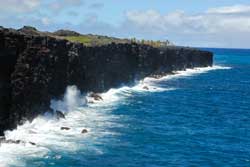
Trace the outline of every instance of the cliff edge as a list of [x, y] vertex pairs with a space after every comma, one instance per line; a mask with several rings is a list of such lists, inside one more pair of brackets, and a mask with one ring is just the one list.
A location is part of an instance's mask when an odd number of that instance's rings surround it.
[[3, 135], [3, 130], [15, 128], [17, 124], [22, 123], [22, 120], [31, 120], [37, 116], [49, 110], [50, 100], [60, 98], [68, 85], [75, 85], [83, 92], [93, 91], [94, 92], [102, 92], [114, 87], [118, 87], [122, 84], [128, 84], [132, 83], [137, 79], [141, 79], [147, 76], [161, 74], [166, 74], [178, 70], [184, 70], [188, 68], [212, 66], [213, 60], [213, 53], [190, 48], [178, 47], [171, 47], [157, 48], [146, 45], [131, 43], [117, 44], [113, 43], [108, 45], [88, 47], [78, 43], [69, 42], [69, 41], [52, 37], [45, 34], [38, 34], [21, 31], [10, 29], [0, 28], [0, 135]]

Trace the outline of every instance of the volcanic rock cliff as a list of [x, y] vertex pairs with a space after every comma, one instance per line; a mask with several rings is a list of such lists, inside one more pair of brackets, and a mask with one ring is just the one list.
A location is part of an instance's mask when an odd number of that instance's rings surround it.
[[184, 70], [187, 68], [212, 66], [213, 58], [212, 53], [189, 48], [177, 47], [154, 48], [154, 47], [132, 43], [128, 44], [111, 44], [102, 46], [88, 47], [78, 43], [73, 43], [66, 40], [59, 39], [43, 35], [34, 35], [33, 33], [16, 31], [17, 30], [0, 28], [0, 135], [2, 135], [4, 130], [14, 128], [25, 119], [31, 120], [38, 115], [49, 110], [50, 100], [60, 98], [68, 85], [75, 85], [83, 92], [93, 91], [96, 92], [102, 92], [113, 87], [118, 87], [122, 84], [128, 84], [132, 83], [137, 79], [156, 74], [166, 74], [176, 70]]

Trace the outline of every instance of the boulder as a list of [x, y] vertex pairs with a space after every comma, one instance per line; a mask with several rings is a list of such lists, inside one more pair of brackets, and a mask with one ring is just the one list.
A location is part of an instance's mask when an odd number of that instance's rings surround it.
[[148, 90], [149, 90], [148, 86], [144, 86], [143, 89]]
[[37, 144], [33, 142], [29, 142], [30, 143], [28, 144], [35, 145]]
[[61, 127], [61, 130], [70, 130], [70, 128], [68, 127]]
[[6, 140], [1, 143], [13, 144], [17, 144], [24, 143], [26, 142], [19, 140], [14, 140], [8, 139], [10, 140]]
[[6, 144], [24, 144], [28, 143], [32, 145], [36, 145], [36, 143], [32, 142], [27, 142], [20, 140], [10, 140], [12, 139], [7, 140], [3, 139], [5, 140], [1, 140], [0, 143], [1, 144], [5, 143]]
[[99, 101], [103, 100], [103, 99], [99, 94], [95, 93], [91, 93], [89, 96], [90, 98], [91, 96], [94, 100]]
[[86, 129], [84, 129], [80, 132], [83, 134], [87, 133], [89, 131]]
[[65, 119], [65, 116], [62, 111], [57, 110], [55, 116], [56, 114], [56, 118], [59, 119]]

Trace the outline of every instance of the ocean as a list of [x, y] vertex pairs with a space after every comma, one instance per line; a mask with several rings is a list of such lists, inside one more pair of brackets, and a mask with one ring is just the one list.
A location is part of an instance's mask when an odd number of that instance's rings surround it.
[[[81, 94], [75, 86], [68, 86], [63, 99], [51, 101], [51, 107], [63, 111], [66, 115], [66, 119], [57, 120], [48, 114], [37, 118], [32, 123], [28, 122], [14, 130], [5, 132], [6, 139], [21, 140], [27, 142], [19, 144], [1, 144], [0, 149], [0, 167], [119, 167], [151, 167], [184, 166], [250, 166], [250, 50], [236, 49], [221, 49], [201, 48], [214, 52], [214, 67], [199, 68], [178, 72], [174, 75], [164, 77], [158, 80], [147, 78], [143, 81], [139, 81], [134, 87], [122, 87], [118, 89], [112, 89], [105, 93], [101, 94], [103, 101], [86, 104], [86, 94]], [[81, 134], [82, 129], [87, 129], [89, 133]], [[61, 127], [69, 127], [69, 130], [61, 130]], [[146, 85], [149, 90], [143, 89]], [[28, 143], [33, 141], [36, 145]]]

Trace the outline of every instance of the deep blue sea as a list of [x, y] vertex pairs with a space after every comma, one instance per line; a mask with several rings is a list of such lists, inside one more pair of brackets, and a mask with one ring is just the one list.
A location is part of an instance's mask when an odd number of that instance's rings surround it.
[[[73, 85], [67, 89], [64, 99], [60, 101], [52, 101], [52, 107], [58, 108], [66, 113], [66, 120], [57, 121], [47, 116], [39, 117], [31, 123], [27, 123], [16, 130], [6, 132], [6, 137], [12, 139], [18, 139], [35, 142], [37, 146], [26, 144], [14, 145], [8, 144], [0, 146], [0, 167], [12, 166], [17, 167], [21, 166], [34, 167], [154, 167], [181, 166], [216, 166], [220, 167], [225, 166], [245, 167], [250, 165], [250, 50], [234, 49], [202, 49], [214, 52], [214, 61], [215, 67], [204, 69], [189, 70], [173, 76], [169, 76], [159, 80], [148, 79], [132, 88], [125, 87], [118, 89], [113, 89], [106, 93], [102, 94], [104, 101], [96, 104], [83, 105], [85, 97]], [[71, 127], [69, 131], [59, 130], [63, 126]], [[88, 134], [81, 134], [81, 129], [88, 129]], [[149, 90], [142, 89], [142, 85], [147, 85]]]

